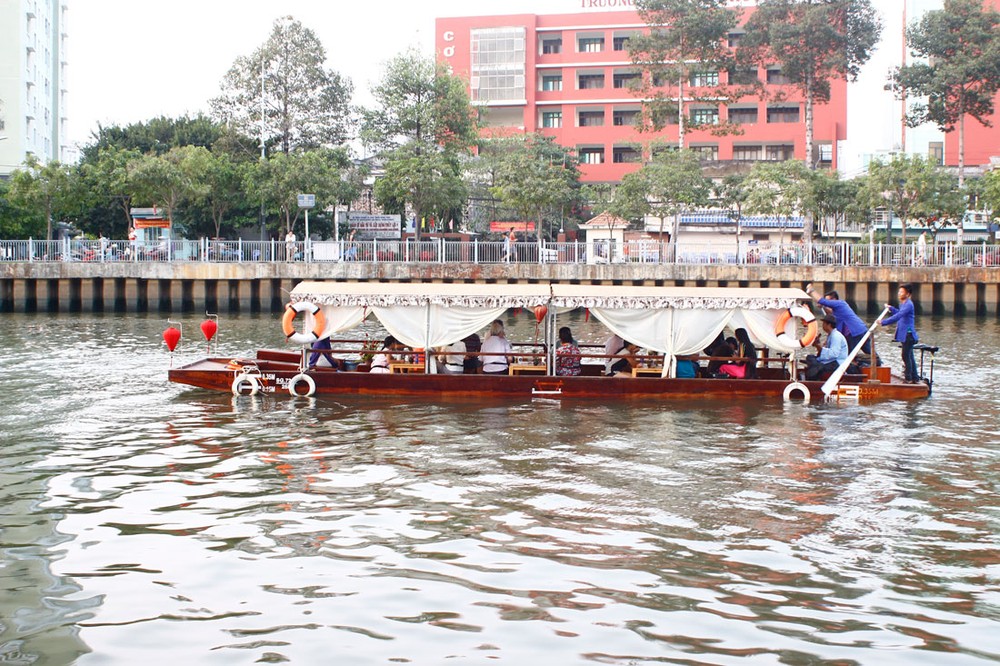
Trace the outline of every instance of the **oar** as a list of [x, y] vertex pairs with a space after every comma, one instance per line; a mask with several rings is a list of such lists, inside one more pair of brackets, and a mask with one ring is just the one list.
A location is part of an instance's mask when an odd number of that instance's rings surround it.
[[836, 386], [860, 350], [884, 317], [889, 311], [888, 305], [878, 317], [846, 359], [830, 376], [824, 383], [821, 388], [825, 396], [829, 396]]

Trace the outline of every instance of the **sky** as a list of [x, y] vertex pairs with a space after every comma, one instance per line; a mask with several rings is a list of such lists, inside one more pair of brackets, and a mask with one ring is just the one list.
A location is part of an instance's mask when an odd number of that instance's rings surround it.
[[434, 21], [436, 17], [528, 13], [569, 13], [581, 11], [582, 0], [69, 0], [68, 31], [68, 132], [70, 143], [89, 144], [98, 125], [126, 125], [163, 115], [170, 117], [210, 112], [209, 100], [218, 95], [220, 82], [237, 57], [249, 55], [265, 42], [277, 17], [291, 15], [316, 33], [327, 52], [327, 66], [354, 81], [356, 103], [370, 102], [369, 88], [380, 79], [382, 64], [413, 45], [430, 56], [434, 49]]

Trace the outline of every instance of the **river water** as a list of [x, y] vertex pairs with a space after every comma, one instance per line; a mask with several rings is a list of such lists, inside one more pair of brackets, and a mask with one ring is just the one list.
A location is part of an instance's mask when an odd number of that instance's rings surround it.
[[[922, 338], [940, 346], [933, 397], [914, 403], [801, 405], [776, 402], [626, 404], [239, 397], [190, 389], [166, 382], [166, 369], [205, 354], [196, 318], [180, 317], [185, 335], [172, 360], [163, 347], [161, 317], [6, 315], [0, 317], [0, 439], [0, 662], [7, 664], [586, 664], [973, 664], [1000, 661], [1000, 550], [997, 321], [920, 319]], [[276, 318], [246, 316], [221, 321], [218, 355], [241, 356], [260, 346], [283, 346]], [[511, 314], [514, 339], [533, 337], [533, 317]], [[601, 341], [600, 326], [577, 318], [573, 329], [582, 341]], [[882, 356], [898, 366], [898, 351], [879, 336]]]

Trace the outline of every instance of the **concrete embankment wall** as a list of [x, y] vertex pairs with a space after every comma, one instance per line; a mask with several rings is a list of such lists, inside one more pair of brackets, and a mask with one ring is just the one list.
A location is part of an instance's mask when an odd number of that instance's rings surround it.
[[877, 314], [885, 302], [894, 302], [897, 285], [908, 282], [916, 284], [915, 302], [920, 313], [965, 316], [997, 316], [1000, 311], [1000, 267], [867, 267], [772, 265], [662, 265], [640, 264], [604, 265], [555, 264], [533, 265], [362, 263], [326, 264], [259, 264], [159, 263], [143, 264], [11, 263], [0, 265], [0, 312], [274, 312], [280, 312], [288, 299], [288, 292], [300, 281], [310, 279], [349, 281], [496, 283], [499, 288], [510, 283], [564, 282], [575, 284], [759, 287], [802, 287], [811, 282], [823, 290], [835, 289], [861, 313]]

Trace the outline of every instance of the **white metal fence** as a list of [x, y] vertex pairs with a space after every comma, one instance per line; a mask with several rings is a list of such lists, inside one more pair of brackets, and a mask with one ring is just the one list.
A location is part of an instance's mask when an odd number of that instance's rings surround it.
[[601, 264], [675, 264], [902, 266], [1000, 266], [1000, 245], [976, 244], [928, 244], [780, 243], [747, 241], [722, 244], [664, 243], [646, 240], [615, 243], [606, 241], [559, 243], [484, 241], [456, 241], [438, 238], [429, 240], [315, 241], [288, 243], [281, 241], [176, 240], [155, 243], [114, 240], [63, 240], [55, 241], [13, 240], [0, 241], [0, 262], [202, 262], [225, 263], [296, 262], [318, 263], [341, 262], [465, 263], [488, 264], [516, 263]]

